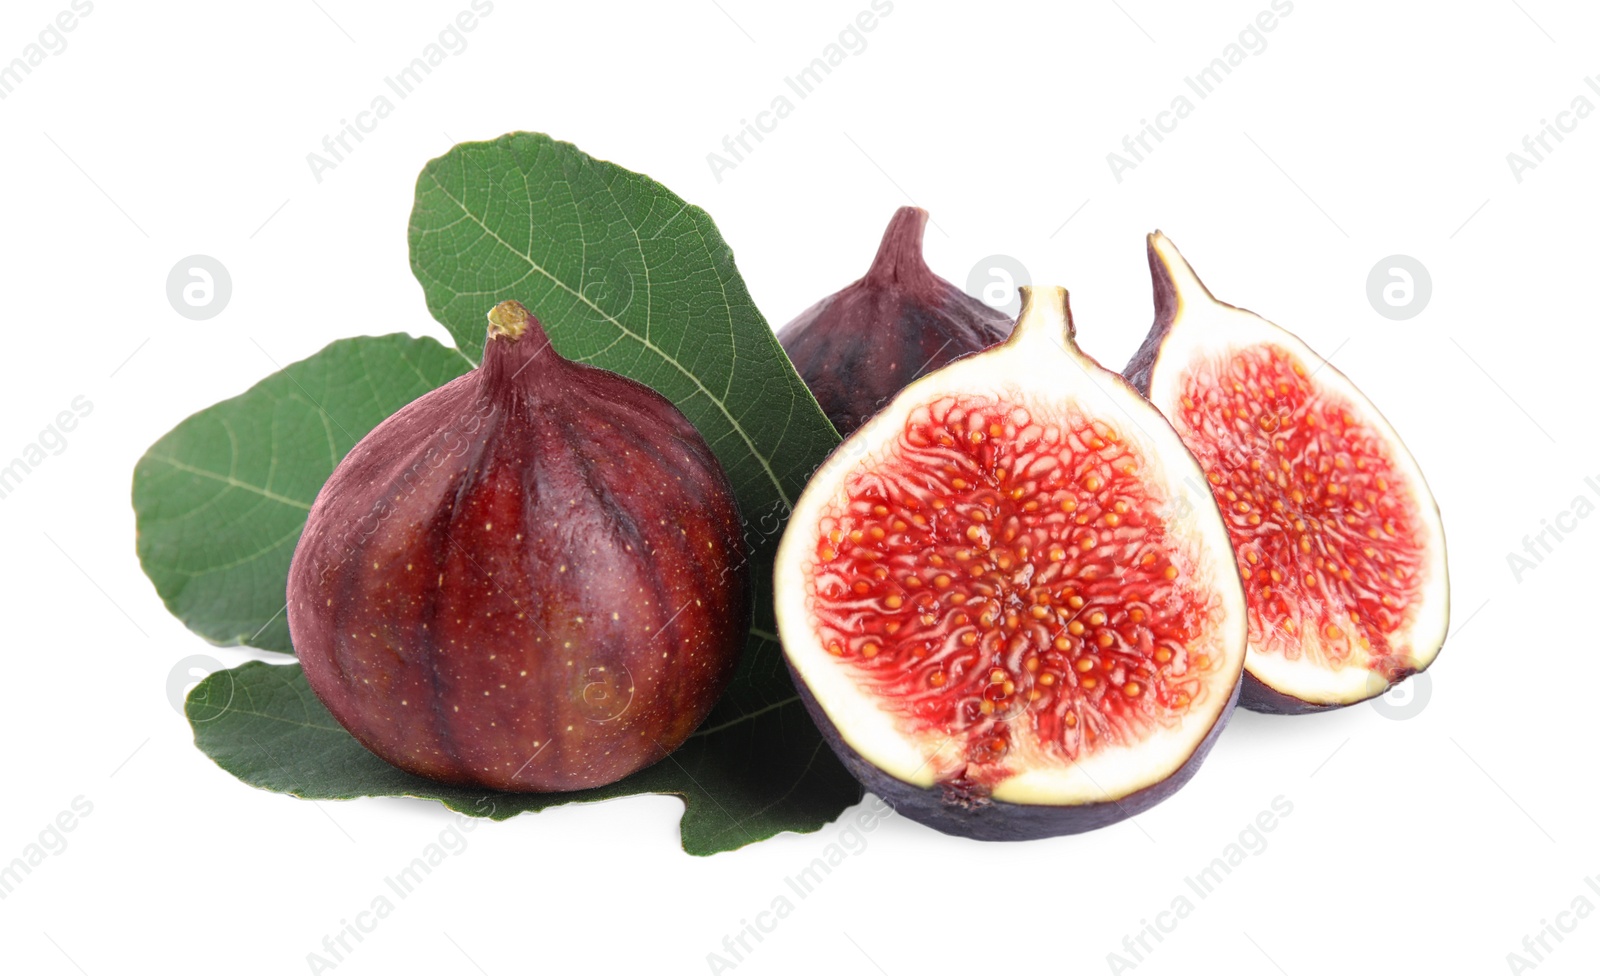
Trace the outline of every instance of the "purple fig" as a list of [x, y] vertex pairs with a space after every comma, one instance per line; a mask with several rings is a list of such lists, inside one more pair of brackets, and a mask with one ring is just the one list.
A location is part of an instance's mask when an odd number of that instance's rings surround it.
[[882, 408], [892, 396], [914, 380], [968, 354], [987, 348], [1010, 334], [1014, 322], [1006, 314], [987, 305], [932, 272], [922, 256], [922, 241], [928, 213], [917, 207], [901, 207], [892, 218], [866, 276], [810, 307], [777, 332], [781, 343], [830, 421], [846, 437]]
[[740, 518], [730, 483], [705, 441], [670, 401], [636, 381], [560, 357], [536, 318], [515, 301], [494, 307], [481, 366], [414, 401], [371, 431], [339, 464], [315, 501], [293, 559], [288, 586], [288, 622], [310, 686], [339, 722], [370, 750], [399, 768], [440, 782], [513, 791], [564, 791], [610, 784], [666, 756], [704, 720], [731, 679], [750, 622], [751, 596]]

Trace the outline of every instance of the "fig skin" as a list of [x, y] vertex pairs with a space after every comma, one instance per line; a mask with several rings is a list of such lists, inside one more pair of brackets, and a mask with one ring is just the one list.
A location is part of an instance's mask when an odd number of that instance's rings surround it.
[[1240, 702], [1243, 681], [1235, 683], [1228, 702], [1190, 757], [1168, 777], [1116, 800], [1078, 805], [1019, 804], [983, 797], [974, 802], [953, 795], [942, 786], [922, 787], [902, 780], [882, 770], [851, 747], [817, 701], [808, 686], [791, 665], [790, 672], [805, 708], [836, 755], [867, 791], [882, 798], [896, 813], [946, 834], [981, 841], [1024, 841], [1088, 832], [1141, 814], [1177, 793], [1197, 773]]
[[[1305, 715], [1334, 711], [1349, 706], [1344, 704], [1315, 702], [1300, 698], [1274, 688], [1262, 681], [1246, 670], [1242, 678], [1240, 706], [1254, 712], [1277, 715]], [[1383, 695], [1396, 685], [1419, 672], [1410, 668], [1390, 674], [1386, 679], [1373, 676], [1372, 691], [1367, 700]]]
[[987, 348], [1010, 335], [1014, 320], [931, 272], [922, 255], [922, 239], [929, 213], [917, 207], [901, 207], [892, 217], [866, 276], [813, 305], [779, 330], [777, 337], [810, 390], [841, 436], [850, 435], [909, 383], [965, 355]]
[[287, 622], [309, 684], [336, 719], [372, 752], [401, 769], [442, 783], [523, 792], [566, 791], [607, 785], [665, 757], [700, 725], [731, 680], [750, 623], [752, 602], [745, 544], [733, 489], [704, 439], [668, 400], [636, 381], [559, 357], [537, 320], [515, 301], [494, 308], [481, 367], [417, 399], [376, 427], [339, 464], [314, 503], [291, 565]]
[[1274, 689], [1246, 671], [1242, 679], [1242, 690], [1240, 705], [1248, 710], [1264, 714], [1285, 715], [1298, 715], [1318, 713], [1340, 709], [1342, 705], [1310, 702]]

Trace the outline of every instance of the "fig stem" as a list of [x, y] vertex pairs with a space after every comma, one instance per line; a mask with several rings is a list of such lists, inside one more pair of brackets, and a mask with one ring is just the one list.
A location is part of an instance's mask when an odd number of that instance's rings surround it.
[[1147, 250], [1151, 269], [1157, 320], [1170, 325], [1181, 311], [1186, 300], [1192, 296], [1202, 296], [1215, 302], [1214, 298], [1170, 239], [1157, 229], [1147, 236]]
[[[562, 360], [554, 351], [547, 334], [538, 319], [520, 302], [509, 300], [498, 304], [488, 312], [488, 335], [481, 364], [486, 382], [492, 387], [509, 391], [532, 389], [543, 385], [543, 380]], [[538, 368], [528, 369], [542, 357], [546, 360]]]
[[528, 309], [516, 300], [507, 300], [496, 305], [488, 312], [489, 330], [489, 338], [507, 338], [513, 340], [520, 339], [531, 323], [537, 324], [537, 320]]
[[896, 284], [909, 285], [919, 278], [931, 274], [923, 257], [922, 242], [929, 215], [925, 209], [905, 205], [896, 211], [886, 229], [873, 262], [864, 278], [868, 284], [880, 287]]
[[1070, 309], [1068, 291], [1060, 286], [1020, 286], [1018, 290], [1021, 302], [1021, 309], [1009, 345], [1034, 345], [1046, 342], [1072, 350], [1076, 350], [1075, 327]]

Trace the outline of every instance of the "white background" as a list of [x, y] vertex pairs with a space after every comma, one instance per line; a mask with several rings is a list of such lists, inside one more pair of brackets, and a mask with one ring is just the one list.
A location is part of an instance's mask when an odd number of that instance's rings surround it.
[[[94, 411], [1, 505], [6, 622], [0, 862], [16, 856], [78, 796], [93, 805], [67, 841], [0, 903], [0, 966], [13, 973], [219, 972], [293, 973], [455, 819], [426, 801], [305, 802], [244, 787], [197, 751], [166, 690], [174, 666], [197, 653], [231, 666], [249, 653], [210, 647], [168, 615], [136, 563], [129, 474], [143, 449], [178, 421], [343, 335], [405, 331], [442, 338], [407, 267], [406, 227], [417, 170], [455, 142], [538, 129], [661, 180], [717, 219], [757, 302], [775, 326], [863, 272], [892, 209], [910, 201], [930, 209], [929, 262], [960, 285], [985, 255], [1011, 255], [1039, 282], [1070, 286], [1083, 346], [1113, 368], [1124, 363], [1150, 322], [1143, 235], [1158, 226], [1174, 238], [1216, 294], [1294, 329], [1358, 383], [1401, 431], [1429, 477], [1449, 535], [1455, 618], [1424, 703], [1412, 689], [1388, 703], [1302, 719], [1238, 713], [1193, 784], [1141, 818], [1087, 835], [1005, 846], [954, 840], [893, 816], [739, 963], [741, 973], [1107, 972], [1123, 938], [1187, 893], [1196, 907], [1136, 968], [1141, 973], [1506, 972], [1524, 937], [1570, 908], [1600, 864], [1594, 825], [1595, 589], [1600, 519], [1587, 519], [1519, 582], [1506, 557], [1600, 482], [1594, 434], [1596, 180], [1600, 116], [1587, 118], [1518, 182], [1505, 156], [1591, 88], [1600, 9], [1552, 0], [1409, 3], [1295, 1], [1266, 42], [1203, 101], [1182, 84], [1250, 25], [1268, 1], [935, 4], [899, 0], [849, 59], [719, 183], [705, 160], [868, 5], [866, 1], [495, 4], [468, 42], [318, 183], [305, 160], [468, 2], [97, 3], [54, 54], [0, 102], [0, 275], [5, 313], [0, 462], [19, 455], [80, 394]], [[837, 826], [699, 860], [677, 847], [679, 800], [649, 796], [487, 823], [338, 966], [336, 972], [696, 972], [836, 836]], [[1416, 318], [1391, 322], [1367, 301], [1367, 272], [1390, 254], [1412, 255], [1432, 272], [1433, 299]], [[180, 318], [164, 294], [172, 265], [198, 252], [231, 269], [232, 302], [209, 322]], [[1294, 805], [1267, 843], [1203, 901], [1183, 885], [1280, 796]], [[1145, 161], [1116, 181], [1106, 156], [1181, 93], [1196, 107]], [[20, 54], [67, 0], [8, 0], [0, 12], [0, 63]], [[1577, 919], [1536, 972], [1593, 973], [1600, 958], [1600, 915]]]

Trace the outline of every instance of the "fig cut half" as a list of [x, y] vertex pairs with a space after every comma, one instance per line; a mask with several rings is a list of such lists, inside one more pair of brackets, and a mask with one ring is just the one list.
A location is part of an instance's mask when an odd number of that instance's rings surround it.
[[1416, 462], [1391, 425], [1349, 379], [1294, 335], [1257, 315], [1215, 299], [1169, 239], [1158, 231], [1146, 239], [1155, 301], [1155, 323], [1124, 374], [1168, 419], [1196, 458], [1223, 514], [1249, 603], [1249, 646], [1241, 705], [1257, 711], [1291, 714], [1327, 710], [1372, 698], [1433, 663], [1445, 639], [1450, 614], [1445, 542], [1440, 513]]
[[775, 563], [776, 615], [786, 659], [811, 715], [848, 768], [902, 814], [951, 834], [983, 839], [1019, 839], [1079, 832], [1133, 816], [1171, 794], [1193, 775], [1235, 705], [1244, 656], [1245, 602], [1225, 529], [1198, 466], [1160, 415], [1121, 379], [1078, 349], [1064, 289], [1024, 288], [1020, 320], [1008, 340], [916, 380], [842, 444], [814, 476], [794, 509]]

